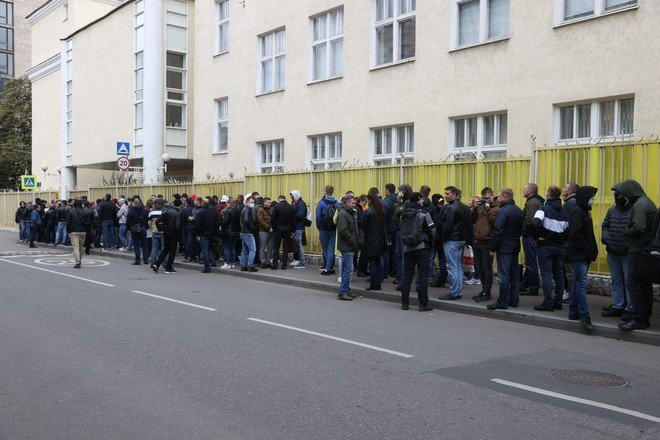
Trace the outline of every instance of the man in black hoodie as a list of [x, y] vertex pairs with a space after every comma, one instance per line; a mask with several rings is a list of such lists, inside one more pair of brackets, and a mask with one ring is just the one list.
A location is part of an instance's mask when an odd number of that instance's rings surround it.
[[114, 241], [114, 224], [118, 208], [112, 200], [111, 194], [106, 194], [103, 202], [99, 210], [99, 218], [101, 222], [103, 242], [103, 250], [109, 250], [113, 247]]
[[274, 234], [274, 251], [273, 262], [271, 269], [278, 270], [278, 263], [280, 255], [280, 247], [283, 241], [284, 253], [282, 260], [282, 269], [287, 269], [288, 256], [291, 246], [291, 237], [296, 227], [296, 208], [288, 203], [285, 196], [279, 195], [277, 205], [272, 209], [271, 224]]
[[532, 233], [535, 213], [544, 205], [544, 199], [538, 195], [538, 186], [533, 183], [528, 183], [523, 190], [523, 196], [527, 199], [523, 209], [525, 216], [522, 233], [523, 248], [525, 256], [525, 271], [523, 275], [523, 281], [520, 294], [534, 296], [538, 295], [540, 282], [539, 278], [538, 255], [538, 251], [536, 241]]
[[196, 236], [199, 238], [204, 266], [202, 273], [210, 273], [211, 263], [215, 264], [212, 247], [212, 239], [216, 236], [219, 231], [219, 221], [215, 209], [211, 208], [211, 201], [208, 197], [201, 200], [201, 208], [194, 214], [194, 228]]

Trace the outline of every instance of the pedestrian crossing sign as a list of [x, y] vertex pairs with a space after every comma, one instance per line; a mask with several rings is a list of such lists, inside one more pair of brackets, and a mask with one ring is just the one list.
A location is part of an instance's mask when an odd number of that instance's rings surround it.
[[129, 156], [130, 154], [130, 143], [128, 142], [117, 142], [116, 145], [117, 156]]
[[24, 190], [33, 190], [37, 189], [38, 186], [37, 177], [33, 175], [22, 175], [21, 177], [20, 175], [21, 183], [21, 189]]

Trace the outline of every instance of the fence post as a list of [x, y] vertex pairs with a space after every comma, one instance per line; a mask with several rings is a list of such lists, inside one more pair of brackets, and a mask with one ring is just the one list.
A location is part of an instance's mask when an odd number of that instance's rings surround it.
[[[309, 196], [310, 209], [313, 214], [316, 207], [314, 206], [316, 198], [315, 195], [313, 168], [313, 163], [309, 173], [310, 184], [309, 182], [310, 193]], [[316, 215], [312, 214], [312, 225], [310, 228], [309, 252], [314, 251], [315, 220], [315, 216]]]

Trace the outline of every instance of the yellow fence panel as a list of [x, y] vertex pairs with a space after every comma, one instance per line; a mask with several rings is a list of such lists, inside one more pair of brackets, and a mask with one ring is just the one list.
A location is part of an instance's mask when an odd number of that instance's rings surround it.
[[7, 228], [16, 228], [18, 227], [15, 221], [15, 214], [19, 206], [21, 201], [27, 202], [32, 202], [38, 198], [49, 201], [59, 198], [59, 192], [55, 191], [44, 191], [40, 192], [27, 191], [23, 192], [6, 192], [0, 193], [0, 227]]

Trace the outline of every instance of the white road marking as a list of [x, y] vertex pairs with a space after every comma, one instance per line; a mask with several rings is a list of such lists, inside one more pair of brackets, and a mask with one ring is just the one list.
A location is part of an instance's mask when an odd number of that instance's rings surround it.
[[507, 386], [513, 387], [527, 391], [552, 397], [605, 409], [612, 411], [655, 422], [660, 424], [660, 418], [639, 412], [611, 405], [558, 393], [534, 387], [494, 378], [490, 380], [492, 381]]
[[209, 311], [216, 311], [217, 309], [212, 308], [195, 304], [182, 301], [169, 298], [156, 295], [140, 291], [133, 291], [133, 293], [136, 293], [156, 298], [181, 304], [206, 310]]
[[325, 334], [290, 326], [273, 322], [263, 320], [256, 318], [246, 318], [252, 321], [279, 327], [304, 333], [325, 338], [374, 350], [406, 358], [411, 358], [415, 356], [408, 354], [395, 351], [371, 345], [359, 342], [337, 337]]
[[83, 281], [100, 285], [108, 287], [115, 287], [114, 285], [101, 282], [90, 279], [85, 278], [72, 275], [51, 270], [17, 262], [4, 259], [5, 258], [0, 258], [0, 261], [30, 268], [31, 269], [38, 270], [67, 277]]

